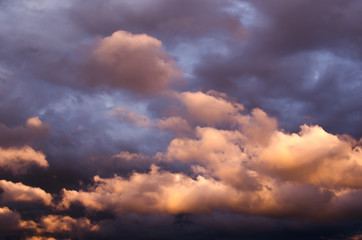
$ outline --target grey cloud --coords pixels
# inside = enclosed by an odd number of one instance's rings
[[[357,9],[361,9],[361,4],[357,1],[321,1],[317,3],[310,1],[290,1],[286,4],[279,1],[250,1],[250,6],[255,9],[255,17],[259,21],[250,24],[246,27],[247,35],[239,44],[229,45],[231,54],[220,57],[213,55],[206,55],[196,67],[196,78],[201,79],[200,86],[205,89],[217,89],[228,93],[237,98],[248,107],[259,107],[276,116],[281,120],[281,127],[295,131],[297,126],[304,122],[316,123],[325,126],[327,130],[337,133],[347,132],[358,138],[362,136],[359,121],[362,115],[360,109],[361,74],[360,41],[362,32],[356,25],[361,19]]]

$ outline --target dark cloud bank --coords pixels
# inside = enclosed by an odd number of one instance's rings
[[[289,0],[222,1],[216,0],[131,0],[18,1],[2,0],[0,4],[0,90],[0,239],[362,239],[362,94],[362,27],[362,3],[357,0]]]

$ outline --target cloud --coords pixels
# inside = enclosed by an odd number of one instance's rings
[[[278,0],[229,1],[209,0],[95,1],[75,0],[56,1],[38,0],[0,1],[0,14],[6,21],[0,27],[0,123],[0,201],[0,239],[35,239],[140,239],[144,238],[165,239],[212,238],[239,239],[308,239],[359,238],[361,227],[361,139],[362,134],[361,63],[361,2],[357,0],[284,1]]]
[[[38,202],[43,204],[47,206],[51,206],[53,198],[50,194],[39,188],[27,186],[19,182],[20,183],[15,183],[8,181],[4,180],[0,180],[0,188],[2,191],[0,195],[0,199],[3,204],[5,203],[14,202],[27,202],[36,203]]]
[[[50,128],[49,124],[44,123],[37,117],[33,117],[26,120],[25,126],[21,126],[12,128],[8,128],[8,127],[1,123],[0,124],[0,146],[6,147],[15,146],[20,146],[31,143],[38,138],[46,136],[50,132]]]
[[[37,236],[34,236],[26,238],[26,240],[57,240],[55,238],[47,237]]]
[[[14,173],[25,173],[32,166],[38,166],[44,168],[48,167],[49,165],[43,153],[39,151],[35,151],[34,149],[29,146],[22,146],[24,147],[0,148],[0,167],[4,169],[8,170]]]
[[[33,230],[37,227],[36,226],[35,222],[31,221],[23,221],[19,213],[12,211],[9,208],[5,207],[1,207],[0,210],[0,231],[10,232],[14,231],[27,230]]]
[[[191,131],[191,129],[188,122],[184,119],[178,116],[173,116],[166,118],[157,120],[157,121],[155,124],[156,127],[162,130],[166,130],[170,131],[175,132],[178,134],[183,134],[187,133]]]
[[[26,125],[27,126],[37,128],[42,127],[43,125],[42,121],[37,117],[33,117],[28,119],[27,118]]]
[[[160,172],[156,166],[151,166],[152,170],[147,174],[135,173],[131,175],[129,180],[116,176],[114,178],[104,179],[97,176],[94,177],[95,186],[86,191],[78,191],[64,189],[62,193],[63,198],[60,206],[67,208],[72,203],[79,202],[87,208],[92,210],[99,211],[110,210],[117,213],[135,212],[147,214],[158,213],[167,213],[174,214],[192,212],[212,212],[213,206],[224,205],[234,201],[227,196],[236,196],[235,190],[227,186],[221,184],[211,179],[207,179],[200,176],[195,180],[183,174],[175,174],[168,172]]]
[[[244,167],[243,162],[247,161],[248,157],[240,145],[243,140],[243,136],[240,132],[234,131],[219,130],[212,128],[204,128],[196,127],[196,135],[197,139],[181,138],[173,139],[170,143],[167,153],[168,158],[199,165],[203,168],[202,172],[219,179],[237,188],[242,188],[251,189],[260,187],[257,180],[252,176],[255,174]]]
[[[199,91],[197,92],[183,92],[179,94],[179,99],[186,107],[187,112],[186,116],[197,125],[204,125],[214,127],[220,127],[228,129],[237,129],[241,131],[245,134],[249,141],[255,141],[259,143],[266,144],[269,139],[271,134],[277,129],[277,123],[276,119],[269,116],[262,110],[258,108],[252,109],[250,114],[243,114],[244,106],[229,97],[225,94],[213,90],[205,93]]]
[[[40,220],[38,224],[39,228],[38,232],[47,233],[68,233],[73,232],[72,236],[73,235],[82,235],[83,232],[87,232],[98,231],[100,227],[96,225],[91,223],[89,219],[82,217],[84,218],[75,219],[71,217],[67,216],[53,215],[46,215],[48,216],[43,216]]]
[[[179,94],[179,98],[181,102],[185,104],[187,111],[191,118],[199,123],[206,123],[211,125],[223,123],[223,122],[227,121],[234,116],[238,114],[238,112],[244,108],[241,104],[237,103],[229,102],[223,98],[223,95],[218,96],[214,96],[210,94],[199,92],[184,92]]]
[[[90,55],[88,61],[86,68],[86,83],[91,86],[106,86],[112,88],[119,88],[128,90],[135,93],[141,94],[152,95],[157,94],[165,90],[172,81],[180,77],[180,73],[177,69],[176,63],[172,59],[162,48],[162,42],[146,34],[134,34],[120,30],[105,38],[96,43],[94,49]]]
[[[152,162],[171,162],[178,161],[188,165],[192,173],[175,172],[160,170],[159,166],[152,165],[149,173],[140,173],[134,172],[127,178],[116,176],[110,178],[94,177],[94,183],[82,191],[63,189],[59,209],[68,209],[74,204],[80,204],[92,211],[109,211],[119,215],[130,213],[153,214],[202,214],[223,211],[233,213],[259,215],[268,217],[287,218],[296,217],[315,220],[342,219],[349,215],[342,212],[348,201],[354,204],[359,197],[361,168],[361,149],[358,142],[351,137],[334,135],[317,126],[302,125],[300,133],[287,133],[277,128],[276,120],[270,117],[260,109],[254,109],[248,114],[242,114],[238,105],[224,97],[220,100],[217,93],[212,95],[199,92],[195,94],[187,93],[192,97],[196,96],[216,104],[215,109],[227,109],[228,129],[221,129],[214,124],[218,121],[205,121],[200,123],[208,126],[196,126],[192,135],[177,137],[171,140],[166,151],[157,153]],[[146,156],[121,152],[117,157],[131,161],[138,161]],[[215,111],[214,120],[226,112]],[[217,104],[228,107],[219,108]]]
[[[236,98],[249,109],[257,107],[274,116],[278,117],[280,126],[289,131],[297,131],[299,126],[305,123],[322,125],[327,131],[337,134],[347,133],[357,138],[362,137],[362,130],[358,120],[362,117],[361,106],[361,97],[357,89],[361,89],[360,73],[361,65],[361,49],[360,38],[362,33],[360,29],[356,28],[356,23],[360,17],[358,13],[362,7],[359,1],[353,0],[343,5],[338,1],[322,1],[316,4],[309,2],[291,1],[286,4],[279,0],[271,1],[262,1],[232,1],[235,5],[232,12],[243,21],[250,16],[249,24],[245,24],[246,37],[236,44],[227,44],[228,54],[223,55],[210,53],[203,56],[194,67],[195,80],[199,89],[216,89]],[[309,116],[308,121],[302,116]],[[336,117],[342,115],[346,117],[340,118]],[[304,16],[311,16],[307,20]]]
[[[32,221],[26,221],[22,220],[20,214],[17,212],[15,212],[6,207],[2,207],[0,210],[0,237],[2,232],[9,233],[14,232],[13,236],[15,237],[17,231],[27,233],[22,235],[22,239],[26,236],[30,236],[25,239],[37,240],[37,239],[41,240],[46,239],[50,240],[55,239],[50,236],[70,236],[73,238],[81,238],[85,237],[87,233],[93,233],[99,231],[99,226],[96,224],[92,224],[89,219],[84,217],[76,219],[69,216],[55,215],[50,215],[42,216],[38,222]]]
[[[25,236],[29,235],[32,237],[27,237],[26,239],[33,240],[49,240],[56,239],[49,236],[49,235],[60,236],[70,236],[73,238],[83,238],[89,232],[96,232],[99,230],[99,226],[91,223],[89,219],[85,218],[80,218],[76,219],[68,216],[54,215],[47,215],[40,218],[39,222],[29,221],[23,221],[21,218],[19,213],[12,211],[8,207],[0,208],[0,233],[5,230],[7,233],[19,231],[26,231]],[[22,239],[25,239],[24,234]],[[33,234],[37,232],[37,235]]]
[[[350,191],[336,192],[310,184],[286,182],[281,182],[274,179],[262,177],[261,180],[264,186],[253,191],[238,189],[209,177],[198,175],[195,179],[183,174],[160,171],[154,166],[148,174],[138,173],[132,174],[128,180],[117,176],[106,179],[95,176],[93,185],[87,191],[63,190],[62,195],[63,199],[60,205],[61,209],[67,209],[73,204],[80,204],[92,212],[101,212],[108,211],[121,216],[128,213],[155,214],[211,214],[215,212],[222,211],[233,213],[264,216],[271,218],[298,218],[322,221],[351,219],[351,214],[354,208],[356,219],[362,210],[358,205],[358,200],[362,191]]]
[[[298,181],[331,188],[358,188],[362,187],[360,176],[362,172],[361,161],[362,157],[361,152],[361,146],[356,146],[352,138],[346,139],[326,132],[320,126],[311,126],[303,125],[299,134],[288,134],[281,132],[275,132],[271,138],[270,143],[267,147],[255,150],[254,154],[258,156],[253,159],[254,163],[260,172],[264,172],[287,181]]]
[[[138,126],[141,127],[148,127],[149,125],[150,119],[146,116],[141,114],[137,114],[131,111],[130,109],[126,108],[115,108],[111,110],[109,114],[112,116],[115,116],[121,120]]]
[[[85,4],[82,0],[74,4],[70,15],[74,22],[84,30],[94,34],[102,34],[112,32],[120,28],[125,29],[132,29],[141,32],[152,33],[172,42],[189,38],[193,39],[208,36],[216,37],[226,35],[232,35],[238,37],[243,33],[243,29],[238,17],[227,13],[224,9],[228,6],[233,6],[228,2],[220,2],[216,0],[202,0],[197,2],[189,0],[186,0],[181,3],[175,0],[158,0],[150,2],[129,1],[119,2],[112,2],[112,5],[101,5],[99,1]],[[93,17],[89,18],[90,12]]]

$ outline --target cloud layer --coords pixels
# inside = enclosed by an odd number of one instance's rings
[[[361,31],[360,27],[362,4],[356,0],[286,1],[274,0],[238,1],[199,0],[107,1],[64,0],[61,5],[55,0],[0,1],[0,19],[5,23],[0,26],[0,109],[0,239],[306,239],[359,239],[361,235],[362,162]]]

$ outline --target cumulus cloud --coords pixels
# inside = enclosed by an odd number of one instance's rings
[[[270,217],[302,217],[310,219],[340,219],[346,217],[343,210],[347,201],[354,202],[358,199],[361,179],[361,149],[358,142],[350,137],[330,134],[318,126],[302,126],[300,133],[287,133],[277,128],[276,120],[258,108],[246,115],[239,111],[241,107],[226,98],[218,99],[217,94],[212,95],[199,92],[194,95],[220,106],[213,109],[223,109],[213,113],[213,120],[201,122],[207,126],[197,126],[193,135],[174,138],[169,144],[166,152],[157,153],[153,158],[158,161],[179,161],[189,165],[192,175],[161,170],[153,164],[149,173],[133,173],[127,178],[116,176],[109,178],[94,177],[94,184],[88,188],[80,191],[63,189],[60,208],[69,208],[72,204],[79,203],[88,209],[95,211],[109,211],[119,214],[130,213],[155,214],[162,213],[175,214],[188,213],[195,214],[222,211],[244,214],[255,214]],[[215,126],[216,120],[225,113],[226,108],[229,129],[221,129]],[[145,156],[121,152],[118,157],[131,160],[140,158]],[[194,93],[188,93],[192,98]]]
[[[26,125],[27,126],[37,128],[41,127],[42,125],[43,127],[43,124],[41,120],[37,117],[33,117],[28,119],[27,118]]]
[[[195,180],[183,174],[175,174],[168,172],[160,172],[157,166],[153,165],[151,170],[148,174],[136,173],[132,174],[129,180],[116,176],[114,178],[104,179],[97,176],[94,177],[95,185],[87,191],[78,191],[64,189],[62,193],[63,199],[60,206],[67,208],[72,203],[78,202],[90,209],[97,211],[110,210],[120,214],[130,212],[136,212],[148,214],[157,213],[169,213],[174,214],[192,212],[210,212],[217,206],[224,207],[239,198],[235,190],[212,179],[207,179],[201,176]],[[229,198],[230,195],[235,198]]]
[[[271,138],[270,143],[267,147],[254,151],[255,156],[254,163],[260,172],[264,172],[287,181],[294,181],[307,182],[316,185],[320,185],[332,188],[358,188],[362,187],[361,183],[362,163],[361,147],[355,145],[355,142],[350,139],[346,140],[339,136],[328,133],[319,126],[311,126],[303,125],[299,134],[289,134],[281,132],[275,132]]]
[[[224,181],[232,185],[237,188],[258,188],[259,185],[253,176],[255,174],[244,167],[248,159],[248,157],[241,147],[243,137],[240,132],[234,131],[220,130],[213,128],[204,128],[196,127],[196,135],[197,139],[183,138],[177,138],[171,141],[167,154],[170,159],[174,159],[185,162],[192,163],[202,166],[203,171],[202,172]]]
[[[172,215],[189,213],[194,214],[206,213],[210,214],[216,211],[225,211],[233,213],[263,215],[261,216],[282,218],[297,217],[317,220],[340,219],[346,218],[349,214],[348,210],[354,209],[360,212],[361,208],[356,205],[361,191],[357,195],[352,191],[346,191],[338,194],[311,184],[284,182],[264,178],[263,184],[267,184],[263,188],[252,191],[243,191],[215,179],[198,175],[195,180],[187,175],[160,171],[154,166],[148,174],[136,173],[132,174],[128,180],[117,176],[107,179],[96,176],[94,185],[86,191],[62,190],[63,199],[60,208],[69,208],[72,203],[78,203],[92,211],[109,211],[120,215],[128,213],[154,214],[167,213]],[[346,202],[353,203],[353,206],[347,207]]]
[[[251,114],[243,114],[244,106],[229,97],[225,94],[213,90],[205,93],[201,92],[183,92],[179,94],[179,100],[186,106],[187,114],[186,114],[190,120],[196,122],[196,125],[205,125],[215,127],[220,127],[232,129],[240,129],[248,139],[248,141],[255,141],[259,144],[266,144],[271,135],[277,128],[277,120],[269,116],[262,110],[258,108],[252,109]]]
[[[238,112],[244,108],[242,104],[230,102],[223,98],[223,96],[213,96],[210,94],[206,94],[202,92],[184,92],[179,94],[179,98],[181,102],[185,104],[188,113],[192,119],[200,123],[204,123],[213,125],[222,123],[228,120],[238,114]]]
[[[180,73],[177,69],[176,63],[172,59],[162,48],[162,42],[146,34],[134,34],[120,30],[105,38],[96,43],[95,47],[89,57],[88,63],[85,70],[87,73],[85,82],[91,86],[107,86],[113,88],[122,88],[137,93],[151,95],[159,93],[166,89],[173,80],[180,77]]]
[[[43,216],[40,220],[38,224],[39,227],[38,232],[47,233],[61,233],[78,232],[78,234],[84,232],[90,232],[99,230],[99,226],[96,225],[91,223],[89,219],[82,217],[84,218],[75,219],[71,217],[67,216],[55,215],[46,215],[48,216]]]
[[[183,134],[187,133],[191,131],[191,127],[190,127],[188,122],[184,119],[178,116],[173,116],[166,118],[157,120],[157,121],[155,124],[156,127],[162,130],[165,130],[175,132],[178,134]]]
[[[52,200],[53,200],[51,195],[40,188],[27,186],[19,182],[20,183],[15,183],[8,181],[4,180],[0,180],[0,188],[2,191],[0,195],[0,200],[4,205],[4,203],[15,202],[29,202],[34,203],[38,202],[48,206],[52,205]]]
[[[32,230],[36,229],[36,223],[32,221],[23,221],[21,218],[20,214],[17,212],[11,211],[9,208],[5,207],[1,207],[0,210],[0,231],[10,232],[14,231],[27,230]]]
[[[23,146],[25,147],[0,148],[0,167],[4,169],[8,170],[14,173],[25,173],[32,166],[38,166],[44,168],[48,167],[48,163],[43,153],[39,151],[35,151],[34,149],[29,146]]]
[[[28,240],[51,240],[56,239],[50,236],[70,236],[73,238],[83,238],[88,233],[96,232],[99,230],[99,226],[96,224],[92,224],[89,219],[84,217],[76,219],[68,216],[56,215],[50,215],[42,216],[38,222],[32,221],[23,221],[19,213],[12,211],[8,207],[0,208],[0,233],[4,230],[8,232],[14,231],[27,231],[30,235],[33,234],[35,235],[25,238]]]
[[[117,176],[107,179],[95,177],[95,185],[86,191],[63,190],[61,208],[67,208],[73,203],[81,204],[91,211],[109,211],[120,215],[128,213],[155,214],[166,213],[174,215],[179,214],[198,214],[205,213],[210,214],[216,211],[226,211],[232,213],[260,215],[268,217],[287,218],[294,217],[327,221],[332,219],[337,220],[348,219],[353,209],[359,213],[362,209],[357,205],[361,192],[347,191],[337,193],[314,185],[278,181],[271,179],[263,180],[264,188],[254,191],[241,191],[213,178],[198,176],[195,180],[184,174],[175,174],[168,172],[160,172],[154,168],[147,174],[134,173],[129,180]]]
[[[83,238],[88,233],[93,233],[98,231],[100,227],[96,224],[92,224],[90,220],[84,217],[80,218],[73,218],[68,216],[58,215],[50,215],[42,216],[38,222],[32,221],[24,221],[18,212],[13,211],[6,207],[2,207],[0,210],[0,237],[2,232],[7,232],[7,233],[19,231],[25,231],[29,234],[24,235],[31,235],[25,239],[34,240],[49,240],[56,239],[50,236],[70,236],[73,238]]]

